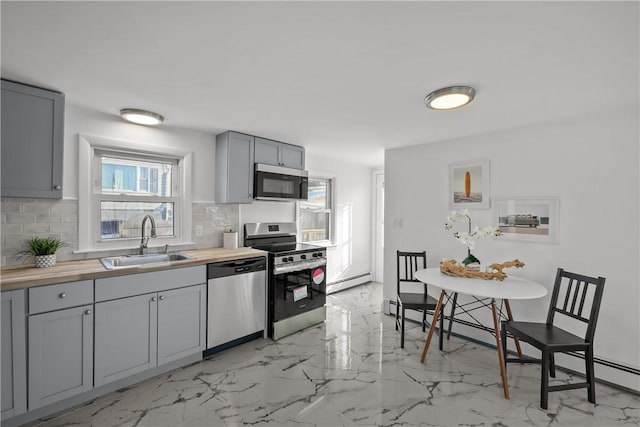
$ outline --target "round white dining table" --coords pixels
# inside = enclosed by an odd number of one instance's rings
[[[465,294],[473,296],[478,302],[482,299],[490,299],[494,325],[493,332],[495,336],[500,370],[505,398],[509,400],[509,395],[505,364],[500,335],[498,317],[495,300],[500,298],[504,302],[509,320],[514,320],[508,300],[515,299],[524,300],[544,297],[547,293],[547,289],[539,283],[519,277],[508,275],[503,281],[451,276],[441,273],[440,268],[429,268],[416,271],[415,277],[422,282],[441,289],[440,295],[422,353],[421,362],[424,363],[438,318],[442,313],[444,299],[448,293],[453,294]],[[515,340],[518,353],[522,357],[519,342]]]
[[[516,299],[534,299],[544,297],[547,293],[547,289],[539,283],[526,279],[515,276],[509,275],[502,281],[452,276],[441,273],[439,268],[429,268],[416,271],[415,277],[422,282],[447,291],[465,294],[473,295],[477,297],[492,298],[515,300]]]

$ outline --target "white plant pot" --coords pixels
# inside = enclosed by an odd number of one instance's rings
[[[49,255],[45,255],[35,256],[35,267],[38,268],[43,268],[52,267],[56,265],[56,254],[51,254]]]

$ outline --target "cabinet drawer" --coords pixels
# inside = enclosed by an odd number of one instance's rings
[[[126,275],[114,277],[95,279],[96,292],[96,302],[111,300],[149,293],[163,291],[171,289],[206,283],[206,265],[188,267]]]
[[[56,310],[93,303],[93,280],[83,280],[85,281],[70,282],[53,285],[29,288],[29,314],[34,314],[43,312]]]

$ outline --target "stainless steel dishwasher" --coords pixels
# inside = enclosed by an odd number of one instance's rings
[[[208,290],[207,348],[205,355],[217,352],[229,347],[263,336],[266,323],[266,257],[256,257],[247,259],[220,262],[207,265]]]

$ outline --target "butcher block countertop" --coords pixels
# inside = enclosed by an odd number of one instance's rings
[[[206,248],[208,249],[186,250],[180,252],[192,257],[192,259],[143,265],[138,267],[130,267],[113,270],[106,270],[98,258],[83,260],[58,262],[53,268],[36,268],[32,266],[6,267],[0,271],[0,290],[5,291],[43,285],[124,275],[193,266],[215,262],[249,258],[257,256],[266,256],[267,252],[249,248],[228,249],[222,248]]]

